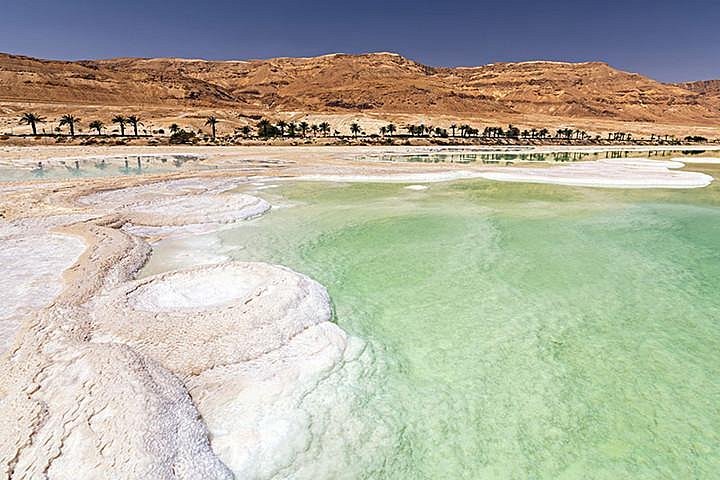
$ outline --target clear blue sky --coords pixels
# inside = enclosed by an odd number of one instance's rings
[[[664,81],[720,78],[720,2],[713,0],[612,0],[600,1],[580,0],[448,1],[365,0],[354,2],[317,0],[193,1],[185,0],[164,1],[14,0],[0,4],[0,51],[54,59],[81,59],[126,56],[173,56],[215,59],[240,59],[282,56],[309,56],[333,52],[354,53],[390,50],[432,66],[478,65],[493,62],[543,59],[571,61],[601,60],[625,70],[639,72]]]

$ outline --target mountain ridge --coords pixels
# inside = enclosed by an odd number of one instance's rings
[[[539,60],[520,62],[498,62],[486,65],[455,67],[431,67],[391,52],[375,52],[366,54],[330,54],[305,58],[286,57],[252,60],[211,60],[168,57],[152,58],[119,58],[75,61],[38,59],[26,56],[0,53],[0,103],[14,112],[17,105],[67,105],[78,112],[98,107],[137,106],[140,110],[167,109],[192,113],[216,109],[222,112],[238,110],[258,115],[281,116],[300,112],[308,114],[424,115],[434,117],[512,119],[539,116],[551,118],[558,124],[580,119],[603,121],[698,126],[720,125],[720,89],[697,82],[666,84],[640,74],[622,71],[604,62],[564,62]]]

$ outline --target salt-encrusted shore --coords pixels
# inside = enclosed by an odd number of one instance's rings
[[[683,163],[677,162],[642,159],[609,159],[587,162],[579,162],[544,168],[513,167],[487,169],[442,171],[422,173],[408,173],[373,175],[320,174],[300,176],[297,180],[312,181],[381,183],[434,183],[465,179],[482,179],[498,181],[529,183],[541,183],[562,185],[607,188],[698,188],[707,186],[713,181],[713,177],[702,173],[676,170],[683,167]]]
[[[720,164],[720,157],[691,157],[687,156],[685,157],[676,157],[671,160],[678,162],[685,164]]]
[[[308,440],[299,433],[322,420],[297,407],[327,379],[356,357],[363,347],[332,323],[330,300],[325,289],[310,278],[281,266],[223,261],[135,280],[136,274],[149,257],[153,241],[178,235],[191,235],[233,225],[270,212],[269,202],[234,189],[246,184],[253,193],[269,185],[260,179],[407,183],[410,190],[423,191],[425,183],[474,178],[602,187],[643,188],[697,188],[711,183],[711,176],[681,169],[682,163],[629,159],[579,163],[541,168],[461,168],[359,161],[353,163],[342,157],[313,161],[307,151],[298,153],[298,164],[293,163],[291,150],[269,159],[228,158],[228,169],[133,177],[0,184],[0,241],[3,245],[0,286],[11,293],[0,311],[0,344],[7,350],[0,358],[0,475],[10,478],[253,478],[293,477],[297,459],[307,452]]]
[[[483,173],[482,178],[499,181],[555,184],[559,185],[614,188],[699,188],[707,186],[713,181],[713,177],[704,173],[676,170],[684,167],[683,163],[678,162],[637,159],[609,159],[590,162],[580,162],[542,169],[519,168]]]
[[[268,212],[270,205],[254,196],[226,191],[244,181],[206,180],[154,182],[124,189],[99,191],[71,197],[85,214],[46,217],[42,220],[5,222],[0,233],[32,243],[23,252],[52,248],[64,252],[45,268],[43,255],[28,255],[34,269],[47,277],[66,269],[64,291],[52,301],[56,289],[37,296],[35,305],[22,296],[9,305],[12,314],[23,304],[32,307],[6,335],[7,342],[18,333],[3,360],[0,388],[0,471],[7,478],[154,478],[221,479],[254,476],[264,468],[289,468],[268,454],[284,435],[269,436],[243,420],[261,413],[272,424],[274,415],[287,415],[288,408],[272,409],[273,397],[263,396],[259,403],[248,397],[257,381],[267,390],[269,375],[275,378],[276,388],[284,393],[274,401],[305,394],[344,359],[347,343],[346,334],[331,322],[330,300],[324,288],[311,279],[283,267],[254,263],[226,263],[167,273],[137,281],[131,280],[150,254],[147,242],[127,228],[130,223],[167,228],[160,236],[170,236],[190,225],[208,228],[241,221]],[[40,278],[50,285],[61,285],[50,278]],[[18,278],[19,289],[28,279]]]

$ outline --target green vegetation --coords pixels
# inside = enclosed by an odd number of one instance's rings
[[[110,120],[114,123],[118,124],[118,125],[120,129],[120,134],[121,136],[125,136],[125,127],[128,123],[128,119],[122,115],[118,115],[114,117]]]
[[[89,125],[90,128],[96,130],[98,134],[98,135],[102,135],[102,130],[104,127],[104,123],[98,120],[93,120]]]
[[[216,125],[219,121],[218,120],[215,116],[209,116],[206,120],[205,125],[207,126],[211,126],[212,138],[213,141],[217,140],[216,139]]]
[[[69,128],[71,138],[75,136],[75,124],[80,122],[80,118],[74,116],[70,114],[67,114],[62,116],[59,120],[59,126],[61,127],[67,125]]]
[[[23,124],[30,125],[32,129],[33,135],[37,135],[37,123],[45,123],[45,118],[41,116],[31,112],[27,112],[22,115],[20,119],[20,123]]]
[[[134,136],[138,137],[138,125],[144,125],[140,120],[140,118],[134,115],[130,116],[126,118],[127,123],[128,123],[133,126],[134,134]]]
[[[359,121],[352,122],[345,131],[334,128],[326,121],[310,124],[306,119],[298,122],[282,120],[275,121],[257,116],[240,115],[241,118],[260,119],[255,126],[249,125],[234,129],[234,133],[223,138],[227,143],[235,139],[256,137],[261,139],[280,138],[334,137],[342,140],[351,137],[355,139],[406,139],[410,138],[484,140],[488,143],[498,143],[505,144],[509,141],[530,141],[537,140],[566,143],[583,142],[595,144],[609,142],[630,142],[640,144],[679,144],[680,140],[671,135],[652,134],[648,137],[637,137],[628,132],[609,132],[604,135],[590,134],[584,130],[566,127],[560,128],[551,133],[548,128],[520,128],[511,124],[506,127],[494,126],[484,126],[482,130],[469,124],[452,123],[447,126],[407,124],[401,128],[402,132],[398,133],[398,127],[392,123],[380,126],[375,132],[367,133]],[[195,132],[189,127],[181,128],[176,122],[167,127],[173,143],[195,142],[205,139],[200,129]],[[139,126],[145,126],[138,115],[115,115],[110,122],[119,126],[119,136],[126,137],[126,126],[132,126],[134,137],[140,137]],[[67,125],[70,138],[76,136],[80,119],[72,114],[65,114],[57,119],[58,125],[54,130],[54,136],[63,137],[62,128]],[[27,112],[20,117],[20,124],[31,125],[33,137],[38,135],[37,124],[46,122],[45,118],[35,113]],[[221,122],[216,115],[206,117],[204,126],[211,126],[211,141],[217,141],[217,124]],[[682,138],[683,142],[694,143],[718,142],[699,135],[689,135]],[[90,132],[102,135],[105,124],[98,119],[89,123]],[[143,129],[143,136],[165,135],[165,129],[153,128],[151,132]],[[44,131],[39,135],[46,135]]]

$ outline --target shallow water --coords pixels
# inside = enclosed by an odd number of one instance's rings
[[[129,176],[158,173],[171,172],[184,167],[202,168],[201,158],[194,155],[172,154],[170,155],[134,155],[64,158],[52,159],[36,162],[31,165],[23,166],[4,164],[0,164],[0,182],[19,181],[38,179],[54,179],[121,176]]]
[[[200,262],[208,254],[283,264],[311,276],[327,286],[334,302],[338,325],[368,344],[363,361],[304,400],[323,427],[311,434],[303,465],[287,478],[491,478],[603,479],[716,478],[720,464],[720,186],[694,190],[610,190],[474,181],[431,185],[427,191],[409,191],[403,185],[284,183],[278,188],[256,193],[281,208],[235,229],[208,236],[159,244],[145,274]],[[702,168],[718,178],[720,167]]]
[[[673,150],[641,151],[576,151],[524,153],[520,150],[516,151],[509,150],[501,152],[461,151],[462,152],[453,151],[423,154],[413,154],[401,155],[395,154],[369,155],[362,158],[366,160],[393,162],[474,164],[507,165],[530,162],[537,163],[562,163],[608,159],[635,158],[648,158],[656,160],[667,160],[678,157],[711,157],[720,159],[720,151],[710,151],[706,152],[701,150],[691,151]]]

